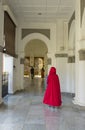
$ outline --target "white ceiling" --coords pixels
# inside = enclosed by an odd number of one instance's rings
[[[57,19],[64,19],[69,20],[69,19],[74,11],[75,3],[74,4],[75,0],[3,0],[5,4],[6,2],[9,6],[10,4],[10,7],[17,18],[18,20],[24,22],[24,21],[29,22],[56,22]]]

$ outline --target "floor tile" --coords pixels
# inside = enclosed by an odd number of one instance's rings
[[[3,101],[4,101],[2,105],[0,107],[0,130],[84,130],[85,128],[85,108],[77,105],[75,105],[72,103],[73,97],[73,95],[71,95],[63,93],[62,94],[63,106],[58,109],[52,111],[48,106],[43,104],[42,102],[45,89],[44,85],[44,81],[43,81],[39,78],[35,78],[32,80],[26,78],[24,84],[25,88],[26,89],[20,92],[17,92],[13,95],[9,95],[4,98]]]

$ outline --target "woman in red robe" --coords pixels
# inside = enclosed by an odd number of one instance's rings
[[[61,98],[60,84],[58,75],[56,73],[56,68],[55,67],[51,67],[48,77],[47,82],[47,86],[44,96],[43,103],[53,107],[57,107],[61,106],[62,103]]]

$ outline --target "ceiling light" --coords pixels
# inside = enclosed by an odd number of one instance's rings
[[[42,13],[38,13],[38,15],[42,15]]]

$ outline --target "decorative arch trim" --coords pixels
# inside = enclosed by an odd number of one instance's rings
[[[22,39],[26,36],[33,33],[40,33],[44,35],[48,38],[50,39],[50,29],[22,29]]]
[[[39,33],[33,33],[28,35],[22,40],[23,48],[22,52],[23,50],[24,52],[24,49],[27,43],[32,40],[37,39],[38,39],[44,42],[46,45],[48,49],[48,51],[51,49],[49,45],[50,44],[50,40],[45,36]]]

